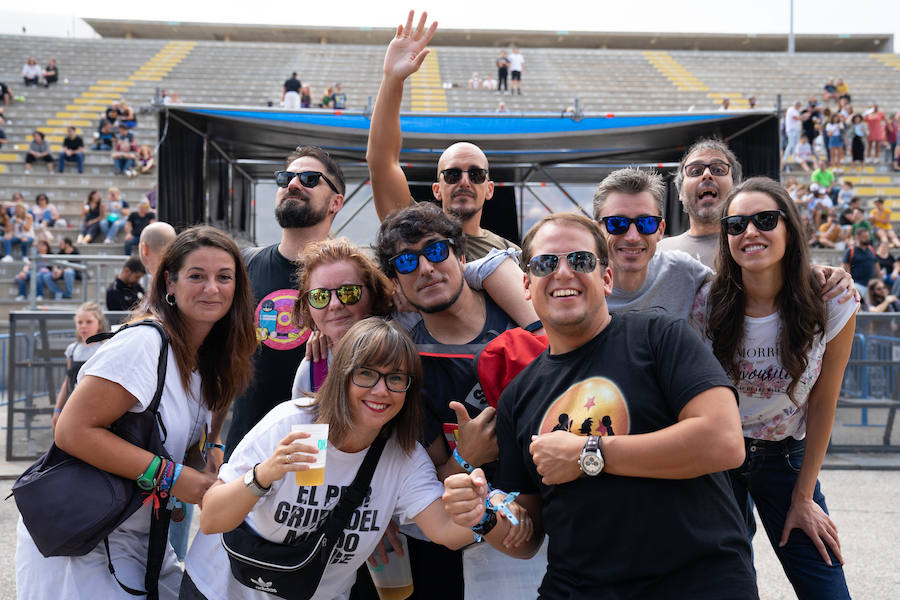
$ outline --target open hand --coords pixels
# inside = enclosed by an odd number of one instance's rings
[[[790,533],[794,529],[801,529],[810,539],[827,565],[832,566],[832,562],[826,548],[826,543],[840,563],[844,565],[836,525],[820,506],[810,499],[800,500],[794,499],[791,503],[786,519],[779,546],[783,546],[787,543]]]
[[[384,58],[384,74],[386,78],[395,77],[404,80],[419,69],[428,53],[427,46],[433,36],[437,26],[437,21],[433,22],[426,31],[425,26],[428,12],[423,12],[415,29],[413,29],[414,11],[411,10],[408,15],[406,25],[398,25],[396,34],[389,46]]]

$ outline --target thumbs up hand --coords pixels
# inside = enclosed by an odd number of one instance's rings
[[[479,466],[497,460],[499,453],[495,432],[496,410],[492,407],[487,407],[473,420],[462,403],[454,401],[449,403],[449,407],[456,413],[458,426],[458,436],[457,447],[461,456],[472,466]]]

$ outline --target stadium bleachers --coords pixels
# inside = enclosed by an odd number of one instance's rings
[[[127,202],[136,202],[155,184],[155,176],[115,177],[109,152],[86,151],[85,173],[79,175],[71,163],[64,174],[50,174],[39,164],[27,176],[24,172],[24,157],[33,129],[46,131],[54,153],[58,152],[66,125],[74,123],[88,146],[103,108],[121,96],[136,110],[149,106],[158,87],[177,92],[183,102],[259,106],[280,101],[282,83],[293,70],[312,91],[313,105],[318,102],[327,87],[341,81],[351,109],[362,109],[376,95],[381,76],[384,45],[262,43],[258,42],[186,42],[159,40],[48,38],[0,35],[0,78],[25,100],[6,107],[8,145],[0,150],[0,199],[7,200],[18,190],[30,204],[38,192],[45,192],[73,227],[55,232],[75,236],[87,192],[118,186]],[[497,47],[437,46],[421,75],[410,82],[402,109],[461,112],[495,112],[502,99],[510,112],[560,112],[577,100],[585,112],[712,110],[727,96],[735,108],[745,107],[748,96],[756,96],[760,109],[772,110],[780,93],[784,105],[820,92],[827,77],[841,76],[848,82],[857,111],[877,100],[888,113],[900,108],[900,60],[896,55],[851,53],[797,53],[615,50],[564,48],[525,48],[526,67],[522,96],[498,95],[495,91],[465,87],[473,73],[494,74]],[[874,196],[886,196],[900,223],[900,177],[878,164],[858,173],[857,190],[867,208]],[[49,88],[23,88],[20,73],[23,62],[33,54],[42,65],[52,56],[58,60],[61,82]],[[157,137],[156,113],[138,114],[137,141],[153,145]],[[9,283],[0,283],[0,304],[15,296]],[[5,265],[0,280],[8,282],[19,263]],[[81,252],[122,252],[95,243]],[[809,176],[794,170],[786,174],[807,183]]]

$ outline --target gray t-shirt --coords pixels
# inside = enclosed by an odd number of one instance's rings
[[[658,250],[648,263],[647,276],[643,284],[634,292],[627,292],[614,287],[612,293],[606,298],[610,312],[620,312],[632,310],[644,310],[661,308],[674,317],[688,318],[697,292],[704,282],[713,275],[713,271],[682,251],[675,250],[662,252]]]
[[[657,247],[657,253],[661,250],[669,251],[678,250],[684,251],[690,256],[695,258],[711,269],[715,269],[715,260],[718,252],[720,232],[699,236],[686,233],[666,238],[658,242]]]

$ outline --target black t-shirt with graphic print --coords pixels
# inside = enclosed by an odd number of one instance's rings
[[[305,354],[305,344],[310,332],[306,327],[299,331],[291,322],[291,311],[298,294],[295,276],[297,265],[278,253],[278,243],[267,247],[245,249],[242,253],[247,268],[255,304],[254,325],[260,343],[253,357],[254,374],[250,386],[233,404],[232,421],[228,432],[226,444],[227,450],[226,457],[249,430],[274,407],[291,397],[294,375]]]
[[[713,355],[684,320],[653,312],[616,314],[600,334],[574,351],[554,356],[545,351],[510,383],[500,398],[497,421],[500,461],[494,485],[502,490],[541,495],[543,527],[548,535],[548,568],[539,591],[542,598],[719,598],[744,599],[757,598],[748,539],[725,472],[690,479],[670,480],[618,476],[605,473],[559,485],[542,485],[528,449],[532,435],[562,429],[583,435],[632,435],[657,431],[676,423],[683,407],[701,392],[720,385],[734,389]]]
[[[454,433],[457,421],[456,413],[447,406],[454,400],[462,403],[471,417],[475,417],[488,406],[477,375],[475,356],[489,341],[516,324],[487,294],[483,294],[485,302],[485,323],[480,333],[467,344],[453,345],[441,344],[428,333],[424,321],[419,321],[410,331],[411,338],[417,343],[423,363],[424,379],[423,391],[424,413],[422,441],[426,448],[440,435],[444,435],[451,452],[455,446]]]

